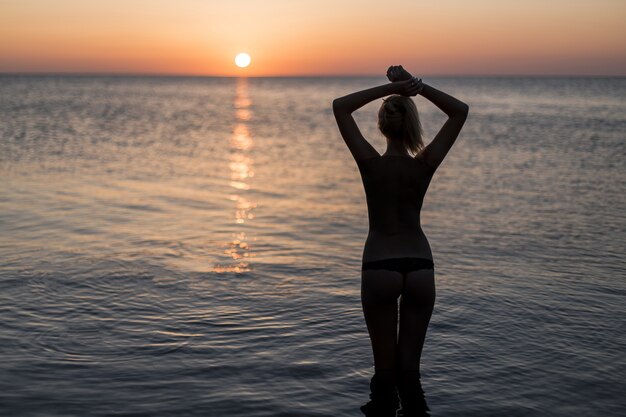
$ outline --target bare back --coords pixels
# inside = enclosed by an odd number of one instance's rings
[[[408,156],[384,155],[357,161],[366,194],[369,222],[369,231],[363,254],[363,262],[400,257],[419,257],[433,259],[429,243],[421,228],[420,213],[425,195],[435,170],[421,159]]]

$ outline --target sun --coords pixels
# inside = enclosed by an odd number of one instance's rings
[[[251,60],[250,56],[246,53],[239,53],[235,58],[235,62],[238,67],[243,68],[247,67],[250,64]]]

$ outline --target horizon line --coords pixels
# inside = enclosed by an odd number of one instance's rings
[[[128,72],[68,71],[25,71],[21,72],[11,71],[0,71],[0,76],[80,76],[125,77],[160,77],[183,78],[387,78],[383,75],[373,74],[303,74],[281,75],[225,75],[213,74],[173,73]],[[582,74],[560,73],[535,73],[525,74],[503,73],[470,73],[448,74],[434,74],[422,74],[421,78],[425,77],[446,78],[465,77],[470,78],[474,77],[479,78],[487,77],[502,78],[536,77],[541,78],[557,77],[562,78],[568,77],[575,78],[625,78],[626,74],[621,75],[617,74]]]

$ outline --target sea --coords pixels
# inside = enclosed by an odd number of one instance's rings
[[[360,303],[360,264],[368,223],[365,195],[357,166],[336,128],[331,107],[333,98],[387,82],[384,77],[249,78],[7,74],[0,76],[0,416],[210,416],[283,417],[360,416],[374,370],[372,351]],[[626,407],[626,77],[425,77],[423,81],[470,104],[470,113],[462,133],[433,178],[422,209],[422,226],[434,254],[437,298],[422,357],[422,383],[433,417],[472,416],[625,416]],[[354,113],[362,133],[381,154],[386,141],[376,128],[379,99]],[[446,119],[444,113],[420,95],[415,98],[428,144]]]

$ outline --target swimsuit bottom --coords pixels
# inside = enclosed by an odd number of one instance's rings
[[[404,258],[394,258],[372,261],[362,263],[362,271],[369,270],[376,270],[380,269],[400,272],[403,276],[403,290],[404,288],[404,282],[406,277],[406,273],[423,269],[430,269],[434,270],[434,264],[431,259],[414,257],[406,257]]]

